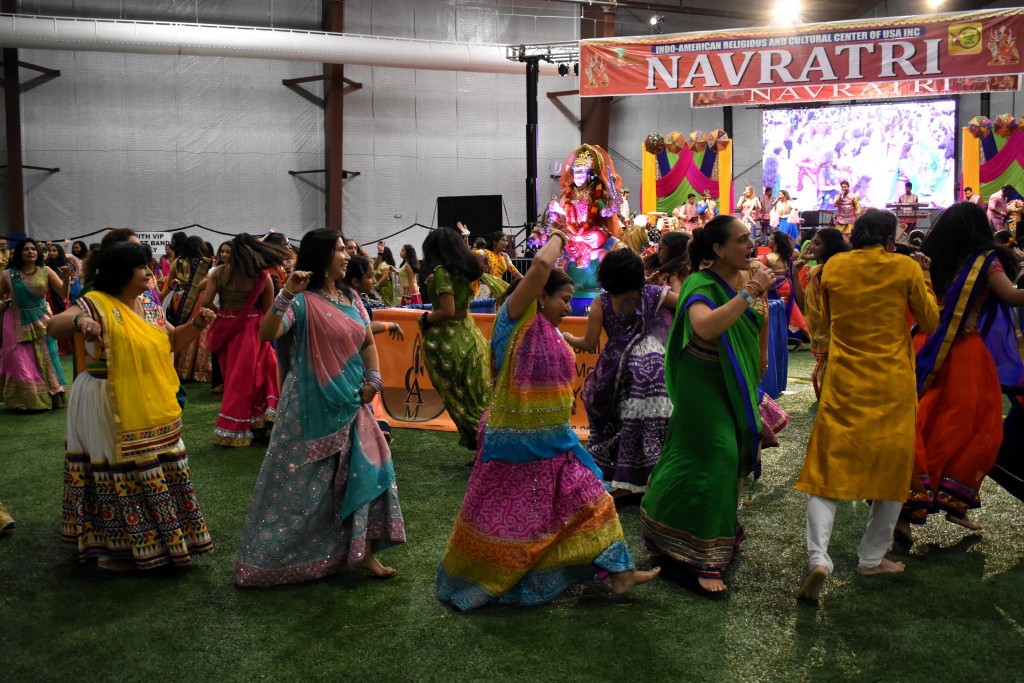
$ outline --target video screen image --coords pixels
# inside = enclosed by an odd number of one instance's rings
[[[884,208],[887,203],[896,202],[904,192],[904,182],[911,181],[919,202],[932,207],[945,207],[954,202],[956,108],[953,100],[791,109],[772,109],[763,111],[763,185],[776,191],[787,189],[799,210],[832,209],[842,180],[849,181],[852,192],[858,196],[862,207]]]

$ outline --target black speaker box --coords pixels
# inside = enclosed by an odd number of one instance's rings
[[[462,222],[471,232],[470,241],[471,247],[476,237],[485,236],[502,229],[503,224],[502,215],[502,195],[473,195],[469,196],[437,197],[437,213],[439,226],[456,227],[458,222]]]

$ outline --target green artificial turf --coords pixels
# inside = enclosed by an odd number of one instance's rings
[[[436,601],[434,575],[467,483],[469,453],[458,448],[455,434],[396,429],[394,456],[409,542],[380,556],[400,572],[390,581],[373,580],[358,571],[275,590],[239,590],[231,580],[239,531],[264,450],[260,447],[224,449],[209,444],[218,403],[204,385],[190,385],[185,434],[195,488],[218,550],[185,569],[113,574],[75,563],[72,550],[59,542],[64,410],[23,416],[0,410],[0,497],[18,522],[15,532],[0,539],[0,676],[5,681],[301,680],[390,681],[502,680],[542,681],[1019,680],[1024,674],[1023,505],[987,481],[983,509],[973,515],[986,529],[976,534],[933,517],[912,550],[896,549],[890,556],[907,562],[907,573],[892,577],[860,577],[855,574],[856,547],[868,513],[864,502],[841,503],[831,547],[836,566],[819,607],[799,605],[793,598],[805,574],[804,524],[805,496],[793,489],[816,408],[808,380],[814,360],[805,352],[791,354],[791,394],[779,400],[792,417],[781,447],[764,452],[764,477],[748,489],[743,513],[749,538],[726,579],[732,589],[724,600],[696,594],[688,581],[662,578],[617,598],[604,586],[573,589],[551,605],[532,608],[487,607],[464,615]],[[624,502],[619,508],[628,541],[641,568],[650,565],[650,555],[640,544],[636,502]]]

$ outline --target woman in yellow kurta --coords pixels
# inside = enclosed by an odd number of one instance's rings
[[[895,247],[896,216],[879,210],[869,210],[856,220],[851,239],[853,251],[832,257],[821,274],[821,323],[830,330],[829,361],[817,417],[808,445],[807,456],[795,488],[808,493],[807,536],[811,573],[797,597],[815,600],[833,565],[827,550],[838,500],[873,500],[870,517],[859,550],[858,574],[900,573],[905,566],[884,559],[913,472],[917,399],[913,351],[907,315],[908,306],[922,331],[933,332],[938,324],[938,310],[926,276],[929,260],[920,253],[912,259],[889,252]]]
[[[816,398],[820,399],[824,375],[827,364],[830,336],[829,327],[823,323],[821,313],[821,277],[824,265],[832,256],[850,250],[842,232],[835,228],[822,228],[817,231],[806,250],[807,255],[818,263],[805,274],[800,272],[804,266],[803,257],[794,263],[795,281],[794,295],[797,304],[804,315],[809,336],[811,353],[816,360],[811,379]]]

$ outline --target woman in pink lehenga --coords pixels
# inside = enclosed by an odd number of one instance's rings
[[[223,399],[214,430],[213,443],[225,446],[246,446],[252,443],[255,431],[265,433],[273,423],[278,401],[279,391],[276,355],[270,343],[259,341],[259,327],[262,318],[273,302],[274,288],[266,269],[289,256],[285,250],[269,243],[262,243],[250,235],[240,234],[231,243],[229,262],[209,278],[202,305],[210,307],[219,292],[221,304],[217,319],[208,334],[207,345],[210,352],[216,354],[224,380]]]
[[[9,268],[0,274],[0,312],[6,311],[3,316],[3,345],[0,351],[0,397],[7,409],[28,410],[45,410],[62,407],[66,404],[65,380],[59,360],[56,341],[46,336],[46,326],[52,315],[46,298],[47,288],[51,287],[62,297],[67,297],[70,287],[70,267],[61,267],[59,275],[44,265],[44,255],[34,239],[24,238],[11,253]]]

